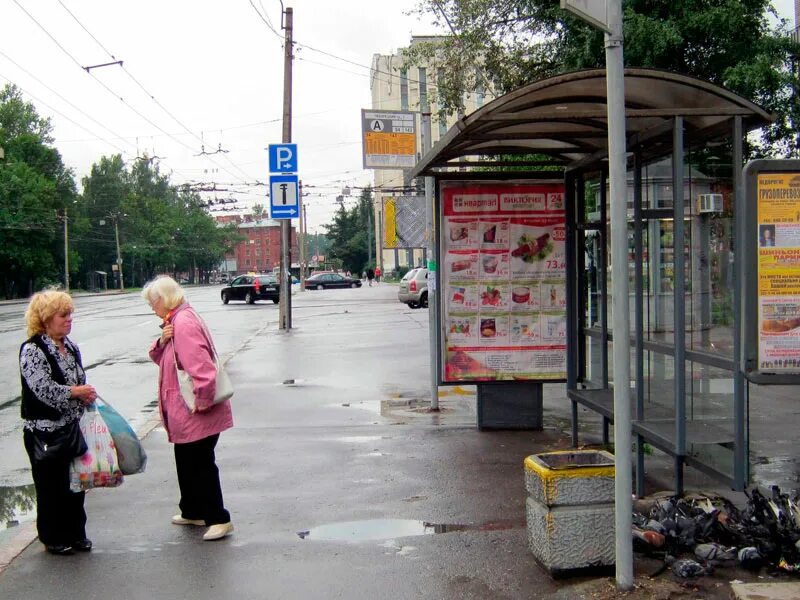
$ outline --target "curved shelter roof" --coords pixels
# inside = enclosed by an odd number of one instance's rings
[[[472,157],[517,154],[546,154],[554,164],[570,168],[593,165],[607,155],[607,102],[605,69],[571,72],[535,82],[496,99],[456,122],[434,148],[424,155],[412,171],[412,176],[436,173],[446,167],[474,165],[463,161]],[[640,145],[645,164],[671,153],[673,118],[684,116],[685,138],[687,145],[731,136],[731,118],[741,115],[744,131],[759,128],[774,120],[773,116],[755,104],[724,88],[699,79],[662,70],[631,68],[625,70],[625,101],[628,150]]]

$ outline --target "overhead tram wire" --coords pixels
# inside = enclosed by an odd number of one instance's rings
[[[75,110],[113,135],[115,138],[126,142],[125,138],[113,130],[96,119],[52,88],[35,75],[26,69],[6,54],[0,50],[0,55],[7,60],[24,73],[41,85]],[[101,137],[95,138],[108,143],[110,142]],[[127,142],[132,147],[136,146],[131,142]],[[115,147],[119,148],[113,144]]]
[[[60,116],[91,135],[113,147],[123,154],[129,154],[127,151],[109,140],[97,135],[96,133],[90,130],[73,119],[21,87],[17,86],[24,93],[38,103],[44,106],[49,110]],[[13,84],[15,82],[0,73],[0,77]]]
[[[203,139],[199,137],[176,116],[163,105],[120,61],[120,66],[125,73],[157,106],[188,133],[203,143]],[[72,18],[100,47],[112,60],[117,61],[116,56],[102,44],[76,16],[64,4],[61,0],[56,0]],[[229,157],[225,157],[232,166],[237,169],[248,179],[251,176],[233,162]],[[210,159],[212,163],[228,172],[223,166],[216,163],[214,159]],[[164,131],[164,133],[174,140],[178,139]],[[229,172],[233,177],[233,174]]]
[[[193,152],[195,149],[170,134],[139,111],[106,84],[89,71],[88,74],[109,93],[128,107],[134,113],[156,129],[169,137],[183,147]],[[57,40],[35,17],[22,6],[18,0],[12,0],[55,44],[65,54],[83,71],[85,70],[78,60],[68,51]],[[238,177],[220,165],[216,165],[229,173],[232,177]]]

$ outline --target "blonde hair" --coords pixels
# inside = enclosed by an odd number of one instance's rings
[[[74,312],[74,305],[72,299],[66,292],[52,290],[35,293],[32,297],[25,313],[28,337],[44,333],[48,323],[56,314],[63,313],[70,313]]]
[[[140,295],[151,305],[156,299],[160,299],[166,309],[171,310],[180,305],[184,300],[184,290],[171,276],[162,275],[146,284]]]

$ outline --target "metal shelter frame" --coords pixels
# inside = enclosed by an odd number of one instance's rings
[[[633,352],[632,429],[636,442],[636,493],[644,493],[644,443],[648,443],[674,458],[676,493],[683,493],[683,469],[687,464],[729,484],[734,489],[743,489],[748,479],[746,394],[745,379],[738,360],[741,349],[742,302],[740,283],[744,281],[744,262],[740,258],[745,203],[741,175],[744,135],[771,122],[774,117],[752,102],[709,82],[661,70],[633,68],[625,70],[626,144],[633,178],[634,282],[634,316],[630,342]],[[572,404],[572,440],[578,444],[578,404],[602,415],[604,440],[608,440],[608,424],[613,421],[613,390],[608,378],[609,346],[614,342],[609,328],[610,307],[606,273],[608,229],[606,187],[608,144],[605,70],[584,70],[538,81],[503,96],[458,121],[429,153],[425,154],[411,172],[411,177],[432,176],[439,182],[463,178],[471,172],[487,178],[492,167],[539,168],[565,180],[567,207],[567,394]],[[674,277],[673,342],[644,339],[643,274],[643,224],[650,219],[669,217],[673,222],[674,248],[684,249],[684,166],[686,150],[725,140],[731,142],[733,195],[735,199],[733,352],[729,357],[686,347],[684,277]],[[696,419],[687,412],[686,368],[696,364],[728,372],[733,382],[733,419],[723,420]],[[660,419],[649,419],[644,408],[645,352],[670,357],[674,365],[672,414]],[[672,156],[672,209],[654,209],[643,206],[641,173],[648,164]],[[584,308],[589,300],[583,248],[586,234],[592,230],[601,237],[600,327],[587,325]],[[717,444],[733,451],[733,473],[723,471],[689,451],[696,442]],[[586,222],[586,182],[600,182],[600,220]],[[601,386],[587,380],[587,340],[600,345]],[[683,252],[674,252],[674,273],[685,273]],[[499,179],[525,175],[498,170],[491,173]]]

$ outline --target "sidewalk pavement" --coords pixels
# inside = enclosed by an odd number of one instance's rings
[[[268,326],[226,365],[237,391],[233,401],[236,427],[222,435],[216,452],[226,501],[236,528],[233,536],[213,543],[200,540],[204,528],[171,526],[170,517],[177,512],[177,488],[171,446],[159,425],[144,440],[149,459],[146,473],[128,478],[121,488],[93,490],[87,497],[88,531],[96,546],[92,553],[61,557],[46,554],[39,543],[31,543],[0,575],[0,598],[110,597],[131,599],[316,598],[609,599],[619,597],[610,578],[553,581],[538,567],[527,547],[523,461],[528,454],[569,447],[569,436],[549,416],[542,432],[478,432],[475,427],[474,397],[468,388],[443,389],[440,413],[430,413],[423,407],[428,388],[427,313],[385,303],[333,306],[327,314],[295,320],[296,329],[286,335]],[[651,581],[658,562],[636,559],[637,589],[626,598],[730,598],[729,572],[695,580],[690,596],[669,572]],[[18,551],[33,530],[29,523],[16,533]],[[16,551],[5,544],[0,561]]]

